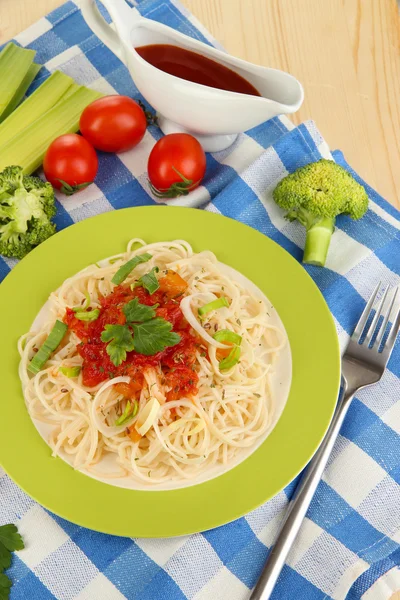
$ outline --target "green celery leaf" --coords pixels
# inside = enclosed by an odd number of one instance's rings
[[[24,548],[24,544],[22,538],[18,532],[17,527],[13,524],[8,524],[6,525],[0,526],[0,541],[9,551],[21,550]]]
[[[7,600],[9,599],[10,589],[12,585],[11,581],[4,573],[0,574],[0,600]]]
[[[149,306],[139,303],[138,298],[134,298],[123,307],[123,311],[125,315],[128,322],[140,322],[147,321],[155,317],[156,313],[155,310],[159,305]]]
[[[127,351],[132,351],[134,348],[134,342],[132,337],[132,333],[127,325],[113,325],[107,324],[101,335],[101,340],[104,342],[109,342],[106,349],[111,360],[115,366],[119,366],[122,362],[126,360],[126,355]]]
[[[7,569],[10,566],[11,562],[11,554],[9,550],[5,547],[3,543],[0,542],[0,571]]]
[[[158,317],[143,323],[132,325],[134,334],[135,349],[138,353],[146,355],[153,355],[167,348],[178,344],[181,338],[178,334],[172,331],[172,324],[164,319]]]

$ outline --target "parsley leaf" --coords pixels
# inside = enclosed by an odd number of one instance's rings
[[[108,342],[106,350],[111,360],[115,366],[119,366],[122,362],[126,360],[126,355],[127,351],[132,351],[134,348],[134,342],[132,337],[132,333],[127,325],[113,325],[107,324],[101,335],[101,340],[104,342]]]
[[[139,280],[135,283],[135,287],[144,287],[148,291],[150,295],[154,293],[160,286],[158,281],[154,273],[160,272],[158,267],[153,267],[150,272],[146,274],[139,278]]]
[[[4,574],[0,574],[0,600],[8,600],[9,596],[10,590],[12,583],[8,577]]]
[[[146,355],[153,355],[167,348],[178,344],[181,338],[178,334],[172,331],[172,324],[164,319],[158,317],[143,323],[132,325],[135,343],[135,349],[138,353]]]
[[[24,549],[24,544],[22,538],[18,532],[17,527],[13,524],[8,524],[6,525],[0,526],[0,541],[9,551],[20,550]]]
[[[123,306],[123,311],[125,315],[128,322],[140,322],[147,321],[155,317],[156,315],[155,309],[160,305],[157,304],[149,306],[139,303],[138,298],[135,298]]]
[[[145,263],[153,257],[148,253],[144,253],[144,254],[136,256],[120,267],[111,280],[114,284],[118,285],[122,283],[136,266],[141,263]]]
[[[11,554],[9,550],[3,545],[5,544],[0,543],[0,570],[4,570],[8,568],[10,566],[11,562]]]
[[[22,538],[18,533],[17,528],[14,524],[8,524],[0,527],[0,571],[8,568],[11,563],[11,552],[15,550],[20,550],[24,548],[24,544]],[[8,600],[10,591],[12,584],[11,580],[4,574],[0,572],[0,600]]]

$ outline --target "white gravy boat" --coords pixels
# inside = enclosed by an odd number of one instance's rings
[[[157,22],[142,17],[137,10],[129,7],[124,0],[101,0],[108,11],[113,22],[115,29],[106,23],[93,0],[81,0],[82,14],[88,25],[100,39],[127,67],[139,91],[156,110],[159,116],[159,125],[164,133],[187,132],[195,136],[201,143],[205,151],[219,151],[231,145],[239,133],[247,130],[279,114],[296,112],[302,103],[304,94],[301,84],[290,74],[274,69],[256,65],[232,56]],[[171,44],[200,54],[220,63],[239,74],[256,88],[262,96],[255,96],[222,90],[184,80],[164,72],[147,62],[135,51],[135,47],[152,44]]]

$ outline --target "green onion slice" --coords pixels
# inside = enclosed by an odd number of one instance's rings
[[[242,340],[242,336],[230,330],[226,329],[223,329],[216,332],[213,337],[216,341],[221,342],[229,342],[239,346],[240,345]]]
[[[67,377],[69,378],[73,378],[78,377],[79,373],[80,375],[81,367],[79,366],[75,366],[73,367],[61,367],[60,366],[59,371]]]
[[[75,316],[78,320],[89,322],[95,321],[99,316],[100,315],[100,311],[99,309],[95,309],[88,312],[82,311],[76,313]]]
[[[73,312],[77,313],[78,312],[85,311],[90,305],[90,300],[91,302],[90,296],[88,292],[85,292],[85,302],[83,305],[77,306],[72,308]]]
[[[199,308],[198,311],[199,316],[203,316],[212,311],[224,307],[228,307],[229,305],[228,301],[226,297],[220,297],[213,301],[208,303],[205,305]]]
[[[144,254],[136,256],[120,267],[113,277],[111,281],[116,285],[121,284],[128,276],[137,265],[141,263],[145,263],[153,257],[148,253],[144,253]]]
[[[36,374],[42,369],[52,354],[57,348],[66,334],[68,328],[66,324],[58,320],[57,319],[49,335],[37,353],[33,358],[28,367],[28,370],[32,373]]]
[[[122,415],[116,420],[115,425],[118,426],[126,424],[130,420],[135,417],[138,411],[138,402],[135,400],[131,405],[131,401],[128,401],[125,407],[125,409]]]
[[[151,296],[160,286],[158,280],[154,274],[159,272],[159,267],[153,267],[153,269],[148,273],[144,275],[139,279],[137,283],[145,288]]]
[[[228,370],[237,364],[239,360],[241,352],[241,350],[239,346],[235,346],[231,351],[228,356],[222,359],[219,363],[219,367],[220,371]]]

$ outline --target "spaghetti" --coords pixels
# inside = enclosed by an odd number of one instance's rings
[[[186,241],[163,242],[148,244],[137,238],[128,243],[127,251],[84,269],[64,282],[57,291],[52,293],[44,310],[45,320],[38,331],[32,330],[19,340],[20,376],[28,410],[32,418],[50,426],[49,442],[54,456],[60,455],[76,468],[100,478],[130,478],[148,487],[172,481],[180,482],[192,480],[219,467],[227,468],[249,448],[254,447],[270,428],[274,412],[271,384],[275,361],[286,342],[284,331],[272,324],[265,301],[231,278],[210,251],[195,253]],[[142,354],[126,343],[125,358],[118,365],[112,362],[113,355],[105,342],[104,330],[115,325],[126,329],[117,331],[133,337],[132,347],[139,347],[139,331],[147,331],[142,341],[147,345],[152,329],[148,325],[153,319],[167,331],[167,345],[153,354]],[[29,366],[37,351],[48,337],[57,319],[67,324],[68,331],[49,359],[35,375],[30,372]],[[138,263],[118,286],[111,281],[127,262],[145,255],[151,257]],[[146,318],[143,323],[129,323],[126,305],[131,302]],[[150,293],[143,282],[149,274],[158,290]],[[111,462],[112,469],[103,467]]]

